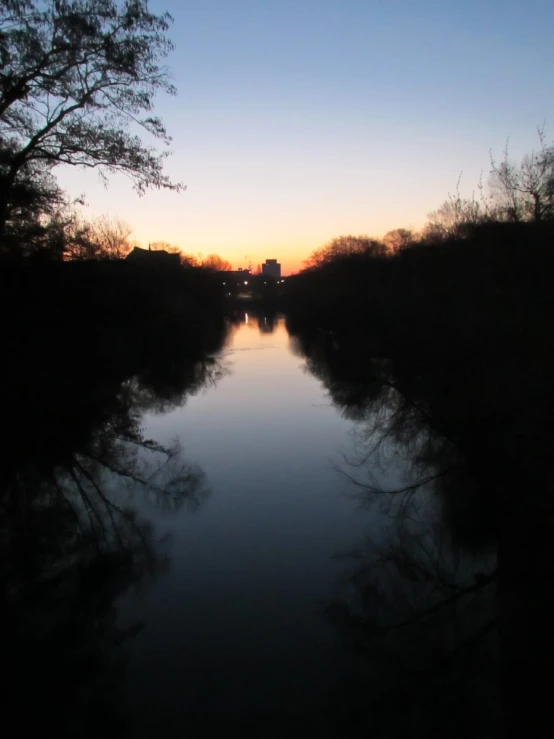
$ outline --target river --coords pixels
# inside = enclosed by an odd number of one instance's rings
[[[1,536],[7,672],[11,677],[5,706],[29,728],[43,727],[61,737],[212,737],[223,732],[246,737],[280,737],[287,731],[320,738],[434,736],[434,729],[466,737],[478,725],[491,738],[499,725],[494,620],[495,546],[486,522],[476,527],[474,484],[454,446],[417,402],[397,390],[407,378],[387,357],[375,356],[353,331],[342,336],[292,327],[281,317],[238,312],[225,323],[207,315],[198,325],[196,348],[171,330],[161,336],[156,351],[145,352],[141,342],[92,358],[87,340],[39,373],[23,362],[32,382],[11,378],[15,393],[5,411],[20,436],[12,435],[4,466]],[[35,711],[27,712],[28,695],[34,695]]]
[[[305,370],[305,360],[296,354],[282,317],[268,328],[266,319],[247,315],[233,328],[219,358],[222,378],[171,412],[144,417],[145,435],[166,443],[178,438],[188,456],[205,471],[209,497],[197,511],[164,516],[154,505],[147,511],[160,536],[169,535],[170,568],[150,586],[124,602],[123,615],[144,620],[145,628],[133,641],[126,689],[138,736],[170,736],[190,725],[196,732],[233,727],[253,731],[258,725],[275,731],[304,721],[307,728],[324,730],[328,717],[328,702],[338,692],[345,652],[335,628],[323,616],[323,604],[340,593],[344,562],[338,555],[351,549],[368,524],[368,516],[350,494],[352,486],[336,468],[352,446],[352,422],[344,419],[331,403],[321,383]]]

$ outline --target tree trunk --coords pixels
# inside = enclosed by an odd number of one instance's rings
[[[0,249],[4,250],[6,248],[5,239],[5,234],[6,226],[9,216],[9,209],[10,197],[17,175],[22,164],[16,162],[12,164],[10,169],[6,176],[2,178],[0,192]]]

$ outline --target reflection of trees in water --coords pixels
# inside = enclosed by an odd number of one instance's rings
[[[343,697],[345,720],[374,736],[494,736],[500,734],[498,654],[499,641],[496,597],[495,524],[490,509],[489,475],[483,475],[478,454],[469,455],[467,445],[460,444],[464,430],[447,422],[447,410],[424,393],[415,369],[370,354],[357,337],[305,332],[294,336],[295,349],[306,357],[307,369],[322,381],[332,400],[345,416],[356,421],[356,452],[343,468],[364,503],[373,505],[382,524],[350,557],[344,599],[328,604],[327,616],[340,628],[360,659]]]
[[[411,730],[415,736],[496,736],[499,732],[498,640],[495,600],[496,569],[494,556],[473,556],[453,542],[451,534],[439,517],[432,497],[412,488],[401,494],[400,498],[386,496],[378,500],[391,521],[349,555],[344,600],[330,603],[326,614],[342,631],[356,653],[363,658],[351,687],[364,709],[360,716],[361,727],[376,736],[403,736]]]
[[[213,358],[207,357],[188,363],[184,367],[182,362],[172,361],[156,367],[150,367],[139,375],[129,379],[126,384],[126,389],[132,396],[134,405],[139,409],[150,412],[165,413],[183,405],[188,397],[208,387],[214,387],[221,378],[225,371],[221,364]]]
[[[278,316],[273,313],[265,313],[258,316],[258,326],[260,333],[265,334],[272,334],[275,330],[277,323]]]
[[[67,395],[58,392],[54,403],[46,394],[43,408],[37,406],[37,389],[32,394],[33,407],[12,407],[7,410],[33,420],[26,437],[13,440],[14,454],[4,460],[0,504],[1,597],[5,644],[3,665],[8,679],[6,724],[11,717],[21,729],[41,730],[49,735],[93,737],[123,735],[125,726],[118,705],[125,668],[124,641],[141,629],[141,623],[120,624],[115,601],[130,587],[159,572],[167,562],[151,525],[137,512],[134,502],[139,493],[175,510],[185,505],[195,509],[207,494],[202,470],[188,462],[177,444],[166,446],[145,437],[141,427],[142,415],[147,410],[164,411],[183,403],[188,394],[218,380],[218,364],[205,358],[176,361],[170,367],[152,365],[131,379],[103,384],[102,377],[80,389],[85,398],[79,415],[70,408],[79,399],[71,383]],[[40,377],[43,390],[57,386],[57,367],[52,377]]]

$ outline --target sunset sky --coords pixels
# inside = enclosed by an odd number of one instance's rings
[[[537,144],[536,127],[546,121],[547,141],[554,140],[554,2],[548,0],[195,0],[152,0],[151,8],[159,13],[167,9],[176,19],[170,33],[177,48],[168,61],[178,92],[177,98],[160,98],[157,107],[173,138],[167,173],[189,186],[184,193],[152,192],[139,199],[124,178],[113,178],[107,191],[94,173],[60,169],[59,180],[73,194],[86,193],[88,216],[107,214],[128,221],[138,242],[168,241],[191,253],[218,253],[237,267],[278,257],[287,272],[297,270],[310,252],[335,236],[348,233],[378,236],[395,227],[418,228],[455,187],[462,171],[461,190],[467,195],[489,171],[489,149],[500,156],[509,136],[511,156],[517,158]]]

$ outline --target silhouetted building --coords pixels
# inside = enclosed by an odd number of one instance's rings
[[[135,264],[151,267],[180,267],[180,255],[171,253],[164,250],[157,250],[155,251],[143,249],[139,247],[136,247],[127,255],[126,260]]]
[[[281,274],[281,264],[275,259],[267,259],[265,263],[262,266],[262,274],[265,276],[269,276],[280,280]]]

